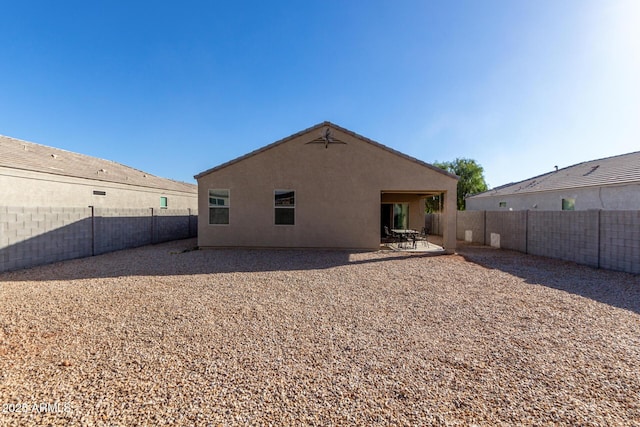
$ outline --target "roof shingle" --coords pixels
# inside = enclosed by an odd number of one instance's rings
[[[158,177],[119,163],[25,141],[0,135],[0,166],[4,167],[30,171],[116,183],[152,188],[192,193],[197,193],[197,186],[195,185]]]
[[[584,162],[515,183],[510,183],[470,197],[484,197],[500,195],[509,195],[595,186],[616,185],[635,183],[640,183],[640,151],[611,157]]]

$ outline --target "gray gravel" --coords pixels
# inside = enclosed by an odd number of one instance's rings
[[[0,381],[1,425],[522,425],[640,425],[640,277],[603,271],[552,260],[482,247],[462,246],[458,255],[430,256],[392,252],[356,253],[333,251],[209,250],[183,251],[197,244],[191,239],[51,265],[13,273],[0,274]]]

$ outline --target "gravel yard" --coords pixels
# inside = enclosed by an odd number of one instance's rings
[[[640,276],[591,269],[573,264],[482,247],[462,246],[457,255],[433,256],[395,252],[350,253],[337,251],[241,250],[192,250],[194,239],[135,249],[0,275],[0,384],[0,425],[513,425],[640,425]]]

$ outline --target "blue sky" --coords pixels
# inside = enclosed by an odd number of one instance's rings
[[[640,0],[508,0],[438,1],[420,0],[190,1],[60,1],[0,0],[3,21],[0,39],[0,134],[115,161],[164,177],[192,183],[195,174],[318,123],[327,120],[427,162],[471,158],[483,165],[489,186],[498,186],[587,160],[640,150]]]

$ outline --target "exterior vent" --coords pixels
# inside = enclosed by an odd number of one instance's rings
[[[598,169],[600,165],[596,165],[592,167],[591,170],[590,170],[583,175],[583,176],[587,176],[593,173]]]

